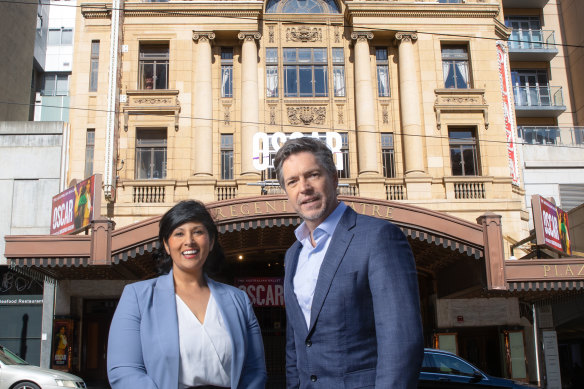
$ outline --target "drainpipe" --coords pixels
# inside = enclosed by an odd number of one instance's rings
[[[535,351],[536,370],[537,380],[537,386],[539,387],[541,386],[540,371],[539,347],[538,327],[537,314],[537,310],[534,303],[532,305],[533,321],[533,331]]]

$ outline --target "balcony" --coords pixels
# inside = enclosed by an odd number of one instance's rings
[[[557,86],[513,86],[516,117],[557,117],[566,110],[563,100],[562,88]]]
[[[518,136],[523,143],[529,145],[553,145],[576,146],[584,147],[584,127],[560,127],[538,126],[520,126],[518,129]]]
[[[555,38],[554,31],[544,30],[530,30],[514,29],[509,40],[509,56],[511,61],[550,61],[558,54],[558,50],[555,44]]]
[[[549,0],[503,0],[502,3],[504,8],[543,8],[547,4]]]

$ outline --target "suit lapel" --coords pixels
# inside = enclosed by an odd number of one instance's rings
[[[300,330],[307,331],[306,322],[298,301],[294,292],[294,288],[293,281],[297,266],[299,256],[302,246],[300,242],[296,241],[292,247],[289,250],[286,257],[287,260],[285,264],[286,269],[284,282],[286,302],[286,311],[292,320],[291,323],[301,323],[300,327],[295,326],[295,330]]]
[[[169,274],[159,277],[155,286],[152,309],[154,313],[155,323],[155,332],[162,353],[168,357],[160,358],[161,364],[165,361],[172,361],[167,367],[167,371],[172,375],[169,379],[169,382],[178,382],[179,366],[179,359],[180,353],[179,348],[178,325],[178,320],[176,310],[176,300],[175,295],[172,271]]]
[[[231,294],[220,284],[206,277],[211,293],[216,301],[232,343],[232,360],[230,376],[231,376],[231,386],[236,388],[239,381],[245,357],[244,353],[245,347],[242,328],[247,323],[240,323],[240,319],[238,315],[238,311],[234,305]]]
[[[353,233],[349,230],[355,225],[356,213],[349,207],[347,207],[334,232],[319,272],[311,308],[310,323],[308,331],[310,333],[312,331],[317,318],[321,310],[325,299],[337,270],[344,257],[346,251],[352,239]]]

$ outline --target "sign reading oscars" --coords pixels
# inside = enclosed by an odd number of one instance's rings
[[[101,188],[101,175],[96,174],[87,179],[82,181],[53,197],[52,202],[51,222],[50,231],[50,235],[61,235],[79,231],[87,227],[94,218],[96,209],[99,213],[99,206],[100,202],[99,193],[95,188]]]
[[[553,203],[538,195],[532,196],[532,206],[537,245],[541,246],[545,246],[555,251],[568,256],[572,254],[570,241],[568,217],[567,213],[553,204]]]

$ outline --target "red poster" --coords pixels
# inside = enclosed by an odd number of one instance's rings
[[[253,305],[262,307],[269,306],[284,306],[283,277],[259,277],[255,278],[240,278],[235,280],[235,286],[240,289],[245,291],[250,299]]]
[[[73,321],[69,319],[58,319],[54,321],[53,332],[52,356],[51,361],[51,368],[65,371],[69,371],[71,367],[71,352],[72,348],[71,342],[73,339]]]
[[[52,204],[51,227],[50,231],[51,235],[60,235],[78,231],[88,226],[94,217],[95,193],[95,175],[69,188],[52,198]]]
[[[532,196],[532,205],[534,217],[534,221],[536,232],[537,244],[547,246],[552,249],[567,255],[572,254],[569,232],[569,225],[567,213],[553,204],[553,203],[538,195]]]

